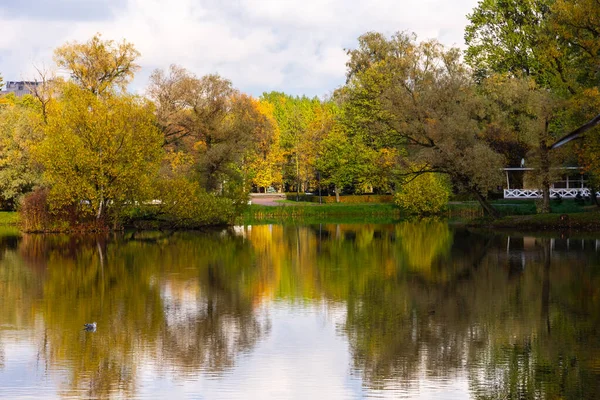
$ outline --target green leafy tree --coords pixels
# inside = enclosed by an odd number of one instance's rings
[[[358,48],[346,50],[349,58],[347,65],[347,85],[334,93],[334,100],[340,103],[341,111],[339,117],[353,143],[363,152],[369,154],[370,164],[361,180],[364,188],[379,192],[388,192],[392,190],[397,179],[396,173],[399,156],[405,156],[402,146],[405,142],[403,138],[397,135],[391,125],[394,119],[394,115],[385,104],[386,93],[392,84],[393,76],[386,71],[385,66],[390,60],[397,60],[411,52],[414,35],[399,33],[388,39],[383,34],[376,32],[368,32],[358,37]]]
[[[369,154],[364,149],[357,146],[348,138],[342,126],[334,121],[330,121],[331,126],[328,129],[327,135],[322,142],[317,163],[317,167],[322,177],[322,182],[327,185],[331,184],[335,187],[336,202],[340,202],[340,194],[343,188],[354,184],[360,176],[364,176],[369,160]]]
[[[598,85],[598,78],[600,74],[600,62],[599,57],[600,49],[600,8],[596,0],[556,0],[551,7],[551,14],[549,20],[549,30],[568,52],[571,62],[576,69],[574,79],[578,85],[587,88],[592,88]]]
[[[505,118],[515,127],[527,120],[526,125],[540,123],[533,136],[530,129],[514,129],[515,135],[508,135],[501,139],[494,133],[487,136],[493,146],[502,152],[522,156],[526,153],[532,158],[529,164],[539,168],[534,180],[545,190],[542,211],[549,212],[549,186],[552,181],[550,164],[561,156],[549,151],[561,145],[551,143],[576,127],[572,134],[560,140],[564,143],[590,129],[600,121],[597,109],[589,111],[589,106],[596,103],[591,89],[596,86],[599,68],[598,55],[600,48],[600,38],[597,27],[600,20],[600,11],[596,2],[584,0],[573,1],[523,0],[483,0],[469,17],[471,23],[466,29],[465,37],[468,47],[465,59],[481,78],[488,77],[494,80],[493,73],[501,73],[504,85],[515,87],[505,90],[497,88],[487,94],[495,101],[513,90],[513,101],[503,101],[504,110],[513,110]],[[586,143],[580,150],[580,164],[586,167],[595,163],[591,144],[595,139],[592,131],[584,137]],[[532,78],[538,87],[533,87],[531,83],[522,83]],[[559,103],[560,97],[570,103],[564,104]]]
[[[545,0],[482,0],[468,17],[470,22],[465,31],[465,40],[468,47],[465,54],[465,59],[479,77],[483,78],[495,73],[509,73],[515,76],[531,76],[539,85],[573,93],[575,89],[572,79],[572,66],[565,47],[549,29],[548,20],[551,14],[551,1]]]
[[[162,219],[170,228],[184,228],[193,229],[205,226],[218,225],[227,225],[233,223],[236,211],[230,200],[207,192],[195,182],[183,176],[177,176],[166,179],[159,179],[157,196],[161,201],[159,205],[148,206],[150,212],[155,214],[158,219]]]
[[[564,154],[558,151],[550,152],[551,147],[565,127],[564,115],[566,103],[549,91],[540,87],[530,77],[516,78],[505,75],[494,75],[484,80],[480,88],[484,96],[488,99],[490,106],[487,110],[488,124],[485,133],[486,138],[496,142],[504,140],[517,146],[507,146],[508,150],[517,147],[525,151],[521,154],[527,158],[527,166],[537,168],[529,177],[529,183],[543,190],[543,201],[540,212],[550,212],[550,185],[559,178],[558,168],[565,159]]]
[[[373,75],[387,76],[389,83],[378,93],[373,91],[370,97],[385,111],[386,117],[377,121],[394,141],[407,152],[406,166],[412,163],[426,167],[416,172],[436,172],[448,174],[454,183],[475,196],[488,214],[497,215],[496,211],[486,198],[487,193],[502,182],[501,168],[504,163],[503,157],[495,152],[481,138],[485,128],[480,116],[485,101],[477,92],[469,70],[461,63],[459,49],[446,49],[439,43],[431,41],[418,44],[409,36],[399,33],[389,40],[392,44],[399,43],[398,51],[392,52],[382,61],[373,64],[364,71],[349,75],[350,80],[346,90],[350,92],[361,87],[363,77],[369,78]],[[362,52],[369,51],[368,47],[352,54],[356,58]],[[416,173],[409,170],[409,174]]]
[[[596,202],[595,194],[600,186],[600,170],[598,166],[598,145],[600,130],[592,129],[600,123],[600,94],[598,90],[598,79],[600,75],[600,23],[600,8],[594,0],[576,0],[572,1],[556,0],[551,7],[552,14],[549,20],[550,30],[569,52],[570,58],[574,67],[574,74],[573,79],[579,87],[576,95],[569,99],[569,103],[565,126],[578,127],[559,141],[564,143],[575,138],[581,139],[576,146],[576,151],[579,157],[579,163],[590,176],[589,184]],[[558,146],[562,145],[557,141]]]
[[[392,83],[393,76],[386,67],[391,59],[396,63],[403,63],[402,58],[408,56],[414,47],[415,36],[402,33],[397,33],[388,39],[383,34],[375,32],[368,32],[358,38],[358,48],[347,50],[349,59],[347,63],[347,86],[337,90],[334,97],[341,103],[342,111],[341,118],[351,136],[374,150],[379,150],[383,148],[393,148],[404,143],[391,126],[394,116],[386,106],[383,100]]]

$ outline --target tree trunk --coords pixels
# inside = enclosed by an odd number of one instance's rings
[[[543,201],[541,210],[538,210],[539,213],[550,213],[550,170],[549,149],[546,145],[544,138],[542,137],[539,144],[541,169],[542,177],[542,181]],[[546,122],[546,132],[548,128],[548,122]]]
[[[335,189],[336,203],[340,203],[340,199],[338,186],[336,185],[335,184]]]
[[[99,221],[103,217],[104,209],[104,200],[105,199],[101,198],[99,203],[99,207],[97,213],[96,219]]]
[[[543,186],[542,191],[543,197],[542,208],[539,213],[550,213],[551,209],[550,208],[550,186],[548,182],[543,182]]]
[[[477,190],[472,190],[472,192],[476,197],[478,201],[482,207],[486,215],[487,215],[495,219],[499,217],[500,215],[498,212],[486,198]]]
[[[300,191],[300,181],[299,164],[299,160],[297,150],[296,151],[296,188],[297,190],[296,201],[299,201]]]
[[[597,189],[596,185],[592,184],[589,184],[590,194],[591,200],[593,205],[597,206],[595,207],[600,207],[600,204],[596,195]]]
[[[122,214],[120,212],[116,212],[113,219],[113,231],[117,231],[120,227],[119,224],[119,220],[117,216]]]

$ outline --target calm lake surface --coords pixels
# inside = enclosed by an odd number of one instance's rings
[[[95,398],[299,399],[419,398],[426,399],[600,399],[600,240],[593,238],[479,233],[450,227],[442,221],[384,224],[291,226],[273,225],[242,227],[211,233],[129,233],[108,237],[20,236],[10,231],[0,231],[0,399]],[[83,331],[83,323],[97,321],[96,332]]]

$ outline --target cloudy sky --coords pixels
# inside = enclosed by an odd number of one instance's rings
[[[466,24],[466,15],[478,4],[476,0],[165,0],[0,0],[0,73],[6,80],[32,79],[34,67],[52,69],[52,50],[67,41],[85,41],[98,31],[105,39],[128,40],[141,52],[142,69],[130,89],[142,93],[152,70],[177,63],[198,75],[216,72],[233,81],[234,87],[257,96],[264,91],[278,90],[293,94],[325,95],[343,83],[346,58],[344,48],[355,48],[357,37],[368,31],[377,31],[389,34],[399,31],[415,32],[421,38],[436,38],[445,44],[463,47],[463,31]]]

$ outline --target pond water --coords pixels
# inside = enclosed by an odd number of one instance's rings
[[[570,237],[483,233],[450,227],[440,220],[383,225],[365,224],[355,225],[329,224],[305,226],[270,225],[239,227],[212,233],[128,233],[106,237],[30,236],[0,231],[0,398],[40,398],[337,399],[384,398],[489,399],[591,399],[600,397],[600,239]],[[95,333],[81,329],[88,322],[98,322]]]

